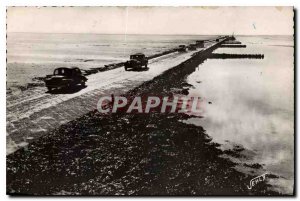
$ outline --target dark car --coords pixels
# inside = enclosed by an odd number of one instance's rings
[[[196,41],[197,47],[201,48],[204,48],[204,42],[206,41],[202,40],[198,40]]]
[[[196,44],[191,44],[188,46],[188,50],[196,50],[197,48]]]
[[[60,68],[55,69],[53,75],[47,75],[45,79],[45,82],[46,86],[50,92],[52,89],[63,88],[68,88],[73,87],[78,85],[85,86],[85,81],[86,83],[87,79],[85,76],[83,76],[79,68],[75,67],[71,68],[64,67],[60,67]]]
[[[185,52],[186,50],[186,46],[184,45],[179,45],[177,49],[178,52]]]
[[[126,71],[131,68],[132,69],[142,69],[143,65],[146,69],[148,64],[148,59],[145,55],[141,53],[137,53],[137,54],[130,55],[130,60],[125,62],[124,66]]]

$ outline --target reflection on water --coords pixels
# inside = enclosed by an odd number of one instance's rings
[[[231,158],[244,166],[237,166],[238,170],[257,175],[267,172],[279,176],[279,178],[270,179],[275,188],[283,193],[292,193],[294,182],[294,98],[293,89],[294,91],[293,50],[293,38],[289,37],[271,37],[238,37],[237,39],[247,46],[247,48],[219,48],[213,53],[226,54],[264,54],[264,59],[211,59],[199,66],[198,70],[191,74],[188,78],[188,83],[195,86],[189,90],[189,96],[201,96],[204,100],[202,107],[203,111],[202,118],[191,118],[185,123],[192,123],[196,125],[202,126],[213,139],[215,141],[222,144],[222,149],[228,149],[235,145],[240,145],[246,150],[243,157]],[[264,167],[256,170],[244,168],[246,164],[260,164]]]

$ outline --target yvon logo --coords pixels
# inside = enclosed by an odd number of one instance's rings
[[[247,188],[250,190],[256,185],[259,183],[263,182],[264,180],[265,182],[266,176],[268,173],[264,173],[266,174],[263,174],[254,178],[250,180],[250,185],[248,186],[247,184]]]

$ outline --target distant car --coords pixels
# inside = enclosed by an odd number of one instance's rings
[[[202,40],[198,40],[196,41],[197,47],[201,48],[204,48],[204,42],[206,41]]]
[[[186,46],[184,45],[179,45],[178,49],[176,50],[180,52],[185,52],[186,50]]]
[[[44,81],[45,81],[45,84],[49,91],[59,88],[70,88],[78,85],[85,86],[85,81],[86,83],[87,79],[85,76],[83,76],[79,68],[76,67],[70,68],[65,67],[55,68],[53,75],[47,75]]]
[[[137,54],[130,55],[130,60],[125,62],[124,66],[126,71],[131,68],[132,69],[142,69],[144,65],[144,68],[147,68],[148,63],[148,59],[145,55],[141,53],[137,53]]]
[[[197,49],[196,44],[191,44],[188,46],[188,50],[196,50]]]

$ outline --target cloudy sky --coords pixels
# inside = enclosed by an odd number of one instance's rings
[[[7,12],[7,32],[66,33],[92,33],[115,34],[207,34],[227,34],[264,35],[293,35],[293,7],[39,7],[8,7]]]

